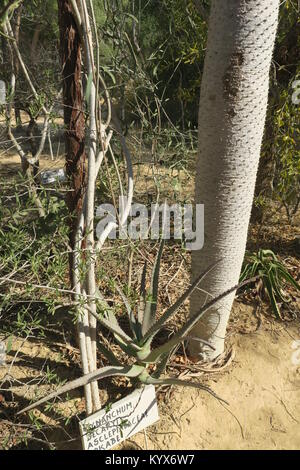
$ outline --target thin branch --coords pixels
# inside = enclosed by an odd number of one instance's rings
[[[86,245],[89,258],[87,262],[88,263],[85,283],[86,291],[89,296],[94,296],[96,291],[95,272],[94,235],[94,214],[95,192],[96,170],[97,125],[96,118],[96,96],[94,60],[92,41],[92,36],[86,2],[82,0],[80,2],[82,14],[83,38],[86,51],[85,57],[88,76],[92,78],[90,93],[88,102],[89,120],[89,143],[88,166],[88,171],[86,195],[86,203],[84,206],[84,213],[86,228]],[[93,363],[96,364],[96,329],[97,323],[95,318],[90,316],[89,326],[90,328],[91,342],[94,359]],[[98,387],[92,386],[93,411],[98,411],[101,407],[99,398]],[[94,300],[91,300],[89,304],[90,309],[96,313],[96,305]]]
[[[121,130],[118,124],[119,123],[115,123],[118,137],[119,137],[121,144],[125,157],[127,165],[128,177],[128,194],[125,207],[119,215],[119,221],[120,229],[125,224],[130,212],[131,207],[132,203],[134,190],[133,179],[133,172],[131,156],[125,141],[124,137],[121,132]],[[102,248],[111,231],[118,227],[118,223],[112,221],[107,224],[105,229],[102,233],[96,245],[96,251],[100,251]]]
[[[23,72],[27,82],[35,98],[35,99],[39,99],[38,94],[34,86],[27,70],[27,68],[22,58],[21,54],[14,36],[14,34],[9,20],[8,19],[4,25],[4,31],[10,38],[12,42],[12,44],[18,59]],[[43,104],[42,109],[44,113],[44,114],[48,114],[48,112],[44,106]]]

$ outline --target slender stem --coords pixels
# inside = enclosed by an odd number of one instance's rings
[[[83,238],[84,217],[82,213],[81,215],[76,233],[75,241],[75,245],[73,253],[73,283],[75,291],[75,301],[80,301],[82,298],[80,278],[80,271],[79,273],[81,247]],[[78,321],[78,325],[79,345],[82,365],[83,373],[87,375],[90,371],[88,360],[87,347],[86,343],[85,318],[84,318],[87,314],[86,310],[79,306],[78,309],[79,316]],[[86,384],[84,388],[85,397],[86,403],[86,411],[89,416],[93,411],[93,404],[91,386],[90,384]]]
[[[134,189],[133,182],[133,171],[131,157],[130,153],[120,129],[116,124],[117,129],[116,130],[122,146],[126,161],[127,165],[128,179],[128,187],[127,191],[128,195],[126,199],[126,204],[119,216],[119,222],[120,228],[123,226],[128,218],[130,211],[133,198]],[[117,228],[117,223],[112,221],[107,224],[105,229],[102,233],[96,245],[96,251],[101,250],[107,238],[113,229]]]
[[[96,163],[97,133],[96,112],[96,91],[94,73],[94,61],[91,32],[89,17],[85,1],[81,0],[81,8],[83,16],[82,20],[83,30],[83,35],[86,51],[86,65],[88,76],[92,78],[88,105],[89,113],[88,172],[85,209],[86,231],[86,245],[88,257],[87,264],[88,262],[85,284],[87,295],[94,297],[96,292],[95,269],[94,236],[94,214]],[[91,346],[94,360],[91,366],[96,364],[96,329],[97,323],[95,317],[90,315],[89,321],[91,340]],[[101,408],[97,385],[97,393],[94,385],[92,391],[93,404],[94,412]],[[96,303],[92,298],[89,302],[89,308],[96,314]]]
[[[89,372],[94,372],[97,368],[97,363],[95,357],[91,336],[90,334],[86,334],[85,337],[86,345],[86,349],[89,366]],[[97,397],[94,406],[98,406],[100,410],[101,406],[99,396],[98,387],[97,382],[93,382],[89,385],[91,385],[91,389],[93,401],[95,401],[95,397]],[[88,310],[84,308],[83,322],[85,330],[89,332],[91,331],[90,327],[91,323],[91,315]],[[83,292],[86,297],[85,290]],[[85,303],[88,303],[87,298]]]
[[[26,66],[23,60],[16,41],[13,32],[11,25],[9,20],[7,20],[4,26],[4,30],[5,34],[9,35],[10,39],[12,40],[12,44],[18,59],[23,72],[27,82],[35,98],[38,99],[38,94],[34,86],[30,77]],[[43,109],[44,114],[48,114],[48,112],[44,106],[42,106],[42,111]]]

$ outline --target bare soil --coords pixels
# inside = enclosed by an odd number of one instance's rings
[[[243,334],[236,332],[232,341],[235,353],[235,357],[231,365],[223,372],[207,374],[205,379],[217,394],[228,402],[229,406],[224,405],[214,398],[204,392],[176,389],[160,406],[161,421],[148,432],[148,449],[209,450],[249,449],[247,450],[262,449],[279,450],[300,448],[300,366],[293,365],[291,358],[293,352],[292,345],[293,339],[299,338],[300,325],[281,325],[266,322],[258,332]],[[234,313],[242,311],[246,322],[252,310],[236,303]],[[141,435],[134,440],[140,447],[145,448],[145,437]]]
[[[295,351],[292,347],[293,341],[300,339],[300,322],[280,323],[265,317],[257,330],[258,321],[254,314],[254,306],[236,302],[234,308],[229,331],[227,345],[232,351],[232,362],[221,371],[197,372],[195,379],[185,366],[183,357],[176,359],[175,366],[185,379],[196,380],[210,386],[218,396],[227,401],[226,405],[204,391],[174,388],[158,391],[160,422],[147,429],[147,434],[141,433],[121,445],[119,449],[175,449],[179,450],[214,449],[300,449],[300,365],[293,364],[292,356]],[[78,352],[75,347],[54,342],[52,344],[32,338],[26,341],[14,338],[6,367],[0,367],[0,374],[3,420],[0,426],[0,442],[5,443],[7,436],[16,436],[10,440],[10,448],[25,448],[25,443],[19,443],[24,426],[29,425],[28,418],[24,417],[15,422],[15,412],[26,404],[30,398],[34,398],[38,388],[38,395],[43,395],[54,387],[43,383],[44,374],[48,367],[57,374],[60,379],[72,379],[79,375]],[[34,410],[33,414],[43,428],[44,436],[40,443],[34,439],[37,433],[33,432],[28,440],[30,448],[47,448],[46,442],[51,442],[58,448],[81,449],[78,437],[78,419],[83,418],[84,401],[79,390],[49,411]],[[119,395],[118,388],[114,386],[107,395],[107,382],[101,391],[103,401],[114,401]],[[71,424],[63,424],[62,418],[69,418]],[[65,426],[66,434],[60,427]],[[16,424],[8,426],[8,422]]]

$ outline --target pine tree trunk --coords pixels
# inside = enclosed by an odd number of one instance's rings
[[[199,150],[197,162],[196,190],[195,201],[205,205],[205,242],[203,250],[192,252],[192,272],[194,276],[215,261],[221,260],[219,264],[200,286],[203,291],[197,290],[191,298],[191,314],[195,313],[210,296],[214,297],[234,285],[238,282],[246,246],[247,234],[253,199],[266,115],[269,85],[269,74],[277,27],[279,0],[212,0],[209,28],[207,51],[202,81],[199,114]],[[188,348],[191,355],[209,361],[219,356],[223,351],[227,325],[234,297],[233,293],[205,315],[193,332],[194,336],[208,341],[214,349],[192,340]]]

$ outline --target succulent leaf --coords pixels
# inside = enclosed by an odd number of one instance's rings
[[[269,250],[261,249],[256,253],[251,254],[246,253],[245,261],[240,280],[246,279],[257,274],[259,274],[261,280],[260,282],[263,287],[263,291],[267,293],[273,311],[277,318],[281,318],[280,307],[278,302],[288,303],[291,299],[284,294],[283,287],[284,289],[284,281],[289,284],[297,290],[300,290],[299,283],[293,278],[285,267],[277,258],[273,251]]]
[[[180,330],[176,333],[173,336],[169,341],[157,348],[152,351],[148,357],[143,360],[147,363],[155,362],[159,356],[171,350],[175,346],[184,340],[190,331],[206,312],[208,310],[217,303],[225,297],[239,288],[251,282],[257,278],[254,278],[243,282],[235,286],[216,297],[204,305],[196,314],[192,316]]]
[[[104,315],[96,314],[87,306],[86,307],[89,312],[104,326],[113,333],[118,335],[124,341],[131,345],[136,350],[141,349],[135,344],[133,339],[131,338],[122,330],[112,309],[103,298],[100,293],[98,289],[96,291],[97,301],[98,307],[99,305]]]
[[[144,375],[140,377],[141,381],[146,384],[159,385],[171,385],[196,388],[203,390],[209,393],[215,398],[220,401],[228,405],[230,405],[225,400],[221,398],[212,390],[208,387],[204,385],[189,381],[186,381],[174,378],[168,377],[160,379],[153,378],[152,376],[144,377]]]
[[[162,374],[164,374],[167,365],[171,355],[172,355],[172,351],[167,353],[166,353],[161,356],[156,368],[155,372],[151,376],[155,379],[159,379]]]
[[[281,277],[282,277],[295,288],[295,289],[300,291],[300,286],[298,282],[285,270],[281,267],[278,268],[278,269],[280,273]]]
[[[144,367],[136,365],[132,366],[120,367],[104,367],[67,383],[56,391],[51,393],[48,395],[18,412],[18,414],[23,413],[32,409],[62,394],[83,386],[88,384],[96,380],[100,380],[108,377],[117,376],[124,376],[132,378],[137,377],[144,371]]]
[[[121,289],[117,284],[116,287],[116,288],[120,295],[123,301],[127,311],[128,315],[129,322],[130,328],[135,338],[137,338],[137,335],[136,320],[131,307],[129,301]]]
[[[145,310],[143,319],[142,330],[142,336],[146,333],[155,320],[157,306],[158,292],[159,279],[160,267],[161,258],[165,242],[162,238],[159,248],[158,253],[156,257],[152,274],[150,290],[149,294],[151,299],[146,301]]]
[[[99,351],[103,354],[112,366],[122,366],[122,364],[117,358],[112,351],[104,346],[104,344],[99,341],[98,343],[97,341],[97,347]]]
[[[137,322],[136,328],[137,332],[138,340],[141,340],[142,336],[142,327],[145,309],[146,288],[146,280],[147,264],[147,260],[144,265],[142,274],[140,290],[140,296],[138,309]]]
[[[104,318],[99,315],[96,315],[97,320],[105,327],[113,333],[119,336],[124,341],[129,344],[137,351],[140,349],[134,342],[134,340],[127,335],[120,327],[120,326],[115,324]]]
[[[160,319],[156,321],[156,323],[152,325],[145,335],[146,340],[150,336],[155,335],[176,312],[185,301],[192,293],[199,284],[206,276],[208,274],[216,267],[219,261],[212,264],[204,271],[199,275],[191,285],[175,303],[162,315]]]
[[[132,357],[137,358],[139,353],[142,351],[142,348],[136,345],[130,344],[129,344],[121,339],[119,336],[115,334],[114,337],[116,342],[120,347],[127,355]]]

